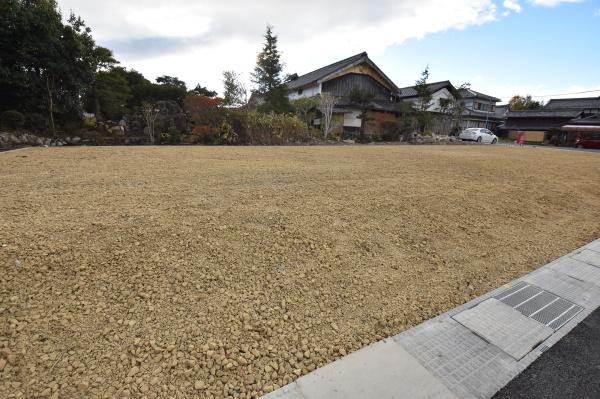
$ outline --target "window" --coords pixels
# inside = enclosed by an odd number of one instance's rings
[[[299,89],[298,89],[297,93],[298,95],[302,95],[303,93],[303,89],[301,88]]]

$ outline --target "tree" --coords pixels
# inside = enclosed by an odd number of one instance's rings
[[[278,49],[278,37],[273,34],[273,26],[267,25],[265,36],[265,42],[262,51],[258,54],[256,67],[252,75],[252,80],[256,87],[252,93],[262,96],[265,101],[261,108],[264,112],[269,112],[284,113],[292,111],[287,95],[287,90],[285,85],[282,81],[281,74],[283,70],[283,64],[281,60],[281,55]]]
[[[216,97],[218,92],[210,90],[207,88],[198,84],[197,84],[195,88],[188,93],[189,94],[198,95],[196,96]]]
[[[176,101],[181,107],[187,93],[186,83],[177,78],[165,75],[156,79],[157,85],[153,85],[149,87],[150,91],[150,97],[155,101],[163,100],[166,101]]]
[[[223,83],[224,87],[223,104],[228,107],[241,107],[247,105],[248,101],[248,97],[246,88],[244,84],[240,81],[240,75],[233,71],[223,71]]]
[[[531,95],[522,96],[518,95],[513,96],[509,102],[509,110],[531,110],[540,109],[543,105],[541,102],[533,100]]]
[[[338,101],[337,97],[334,96],[328,93],[323,93],[319,95],[319,100],[317,106],[322,115],[321,122],[322,129],[324,134],[324,138],[327,139],[330,132],[332,128],[331,123],[332,122],[333,110]]]
[[[43,112],[47,117],[53,135],[56,134],[56,126],[71,121],[81,120],[82,108],[82,99],[89,91],[97,72],[115,61],[110,51],[96,45],[90,30],[80,18],[72,14],[65,23],[55,0],[2,0],[0,4],[0,82],[0,109],[16,108],[24,113],[38,115]]]
[[[457,90],[451,90],[452,97],[446,99],[442,98],[439,100],[440,104],[440,112],[443,116],[443,118],[450,126],[450,132],[451,134],[455,133],[461,129],[463,115],[466,108],[462,97],[460,93],[464,90],[468,90],[471,84],[467,82],[462,84]]]
[[[348,101],[352,104],[358,106],[361,111],[357,117],[357,118],[361,120],[360,134],[358,139],[362,142],[368,141],[365,132],[367,122],[372,121],[369,112],[369,106],[371,102],[375,96],[371,93],[361,89],[357,88],[353,88],[350,92],[348,96]]]
[[[295,114],[309,126],[312,126],[312,123],[315,117],[315,111],[319,102],[319,97],[303,97],[290,102],[297,113]]]
[[[282,84],[281,74],[283,70],[283,65],[281,61],[281,56],[278,49],[278,37],[273,34],[273,27],[267,24],[266,32],[264,36],[265,42],[262,51],[258,54],[256,67],[252,76],[252,80],[256,85],[254,92],[263,95],[273,90]]]
[[[124,68],[115,68],[108,71],[101,71],[96,75],[91,93],[87,100],[87,109],[93,109],[97,120],[103,120],[105,118],[109,120],[118,121],[129,111],[127,105],[132,95],[131,89],[125,77],[125,73]]]
[[[157,78],[156,77],[156,81],[158,84],[171,86],[184,89],[188,90],[187,89],[185,82],[182,81],[176,77],[168,76],[169,75],[164,75]]]
[[[155,122],[160,112],[160,108],[152,104],[146,103],[143,107],[143,112],[147,127],[149,137],[151,144],[155,144],[155,131],[154,133]]]
[[[432,93],[428,83],[429,73],[429,65],[422,71],[420,79],[415,82],[415,90],[418,96],[417,109],[417,118],[419,125],[419,130],[424,131],[430,123],[432,117],[428,110],[432,104],[431,104],[433,93]]]

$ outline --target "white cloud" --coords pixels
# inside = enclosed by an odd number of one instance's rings
[[[517,13],[519,13],[522,11],[522,7],[517,0],[504,0],[503,6],[507,9],[511,10]]]
[[[582,0],[530,0],[531,3],[535,5],[549,7],[553,7],[559,5],[563,3],[578,3],[584,1]]]
[[[367,51],[372,55],[382,54],[389,47],[411,38],[421,38],[428,34],[480,25],[493,21],[500,16],[493,0],[380,0],[375,4],[361,0],[305,0],[301,2],[257,0],[251,3],[244,0],[206,1],[186,0],[107,0],[100,2],[81,0],[59,0],[60,7],[66,12],[72,10],[86,21],[100,44],[114,49],[118,58],[128,67],[134,67],[151,78],[161,74],[177,75],[191,85],[199,82],[212,88],[221,89],[221,72],[227,68],[248,74],[253,68],[256,55],[262,45],[264,29],[267,23],[274,25],[289,72],[303,73],[362,51]]]

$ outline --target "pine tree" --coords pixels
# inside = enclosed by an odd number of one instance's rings
[[[252,76],[252,80],[256,85],[255,93],[263,95],[268,93],[279,87],[282,83],[281,73],[283,69],[283,65],[281,61],[281,55],[278,49],[278,40],[277,36],[273,34],[273,26],[267,25],[263,50],[258,54],[256,67]]]
[[[257,58],[257,64],[252,75],[252,80],[256,87],[253,93],[260,96],[264,99],[264,103],[259,108],[264,112],[287,113],[294,111],[287,96],[287,89],[281,75],[283,68],[283,64],[281,60],[281,55],[277,46],[278,40],[277,36],[273,34],[273,30],[272,26],[268,25],[264,36],[265,41],[263,49]]]

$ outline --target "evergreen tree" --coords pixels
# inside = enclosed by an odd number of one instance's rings
[[[197,84],[195,88],[187,94],[191,94],[199,96],[211,97],[215,97],[219,94],[217,92],[209,89],[201,85],[202,84]]]
[[[421,78],[415,82],[415,90],[417,93],[419,98],[417,115],[418,129],[421,133],[425,131],[431,123],[432,117],[428,110],[431,104],[433,93],[432,93],[428,83],[429,73],[429,65],[421,72]]]
[[[278,38],[273,32],[273,27],[268,25],[266,29],[264,46],[257,58],[257,64],[252,75],[252,80],[256,87],[253,93],[262,96],[265,101],[261,108],[265,112],[287,113],[293,110],[287,97],[287,91],[281,76],[283,69],[283,64],[281,60],[281,55],[278,49]]]
[[[278,37],[273,34],[273,27],[268,25],[266,29],[264,46],[262,51],[258,54],[256,67],[252,76],[252,80],[256,85],[255,93],[263,95],[270,92],[282,84],[281,74],[283,70],[283,65],[281,61],[281,55],[278,49]]]

